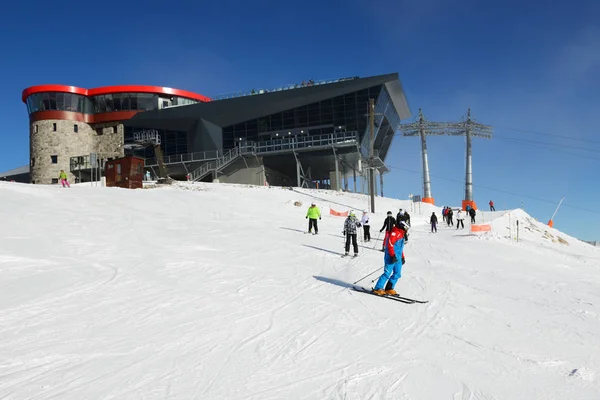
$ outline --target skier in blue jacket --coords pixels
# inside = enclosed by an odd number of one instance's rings
[[[405,241],[405,237],[409,228],[405,222],[401,221],[396,221],[396,225],[392,229],[385,243],[384,260],[385,265],[383,273],[378,280],[373,290],[373,294],[382,295],[386,294],[391,295],[396,295],[397,293],[394,288],[401,275],[402,266],[405,262],[403,251]],[[398,255],[402,256],[399,261]]]

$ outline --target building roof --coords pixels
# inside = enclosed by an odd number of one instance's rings
[[[385,85],[398,114],[401,119],[408,119],[410,115],[409,107],[397,73],[348,80],[321,85],[309,86],[286,90],[265,93],[189,105],[141,112],[125,123],[128,126],[140,128],[169,129],[186,131],[201,119],[208,121],[220,127],[234,125],[258,117],[288,110],[308,104],[358,91],[379,85]]]
[[[31,95],[36,93],[53,92],[58,92],[76,94],[84,96],[94,96],[117,93],[143,93],[160,94],[183,97],[203,102],[211,101],[211,99],[203,95],[184,90],[177,89],[166,87],[135,85],[128,85],[110,86],[90,89],[86,89],[73,86],[52,84],[40,85],[27,88],[22,92],[22,100],[25,104],[27,98]]]
[[[20,167],[4,172],[0,173],[0,177],[7,177],[16,175],[27,174],[30,172],[30,168],[28,165]]]

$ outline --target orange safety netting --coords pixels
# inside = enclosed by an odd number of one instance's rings
[[[490,224],[482,224],[476,225],[472,224],[471,227],[471,232],[489,232],[493,229],[492,228]]]
[[[348,211],[344,212],[339,212],[334,210],[330,208],[330,214],[336,216],[340,216],[347,217],[348,215]]]

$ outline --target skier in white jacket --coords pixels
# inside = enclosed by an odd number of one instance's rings
[[[464,228],[464,219],[465,217],[463,212],[459,209],[456,216],[457,222],[457,228],[458,230],[461,225],[463,230]]]
[[[365,211],[364,211],[360,222],[363,228],[364,234],[364,240],[365,242],[369,242],[371,238],[370,233],[369,214]]]

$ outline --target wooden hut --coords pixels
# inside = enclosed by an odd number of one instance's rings
[[[108,161],[105,164],[106,187],[117,187],[133,189],[144,188],[142,183],[143,177],[144,159],[136,156],[128,156]]]

